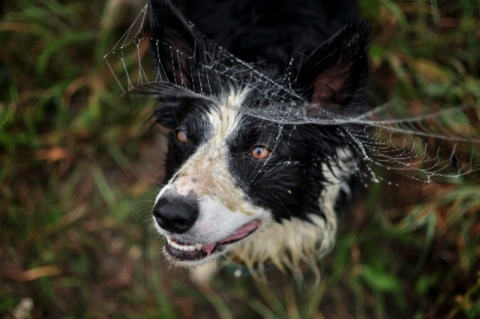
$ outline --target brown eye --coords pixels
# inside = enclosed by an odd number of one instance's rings
[[[252,157],[256,158],[257,159],[264,159],[268,158],[270,154],[270,150],[264,146],[256,146],[256,147],[252,149],[250,153]]]
[[[176,136],[179,142],[180,141],[182,143],[187,143],[189,141],[188,138],[187,134],[184,130],[180,129],[178,130],[177,131]]]

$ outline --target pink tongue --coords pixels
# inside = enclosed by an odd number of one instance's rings
[[[207,244],[203,245],[203,250],[207,252],[208,255],[210,255],[217,245],[218,244]]]
[[[261,222],[258,220],[253,220],[253,221],[246,224],[236,230],[229,236],[221,241],[217,243],[209,244],[204,244],[203,249],[209,254],[214,250],[217,245],[224,243],[230,242],[235,240],[240,239],[246,236],[260,225]]]

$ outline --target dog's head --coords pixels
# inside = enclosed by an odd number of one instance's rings
[[[171,129],[166,166],[167,182],[156,198],[153,214],[156,230],[167,238],[165,252],[174,260],[185,265],[196,265],[215,258],[259,233],[280,236],[264,229],[283,230],[272,225],[330,223],[335,233],[334,209],[344,178],[350,176],[341,170],[353,157],[356,150],[349,150],[348,135],[341,126],[310,124],[290,124],[255,115],[252,111],[268,108],[281,112],[283,107],[272,106],[272,100],[283,104],[287,93],[295,97],[289,101],[300,106],[304,113],[318,113],[322,107],[334,106],[346,113],[353,112],[363,104],[367,69],[367,52],[369,40],[369,26],[364,22],[357,22],[347,26],[332,38],[304,57],[302,62],[290,68],[291,86],[283,87],[281,83],[263,75],[266,70],[246,64],[231,56],[231,64],[240,65],[235,72],[243,74],[235,79],[228,73],[233,67],[226,65],[221,71],[215,68],[215,50],[222,50],[204,37],[166,1],[151,1],[151,51],[163,84],[158,86],[161,103],[155,114],[158,123]],[[253,246],[261,246],[272,239],[258,237]],[[322,233],[314,235],[321,242]],[[296,238],[288,238],[284,241],[295,242]],[[294,231],[284,235],[296,236]]]

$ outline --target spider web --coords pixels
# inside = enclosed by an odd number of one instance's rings
[[[474,151],[480,147],[479,130],[472,122],[472,113],[478,123],[479,110],[465,106],[445,108],[438,106],[415,111],[414,117],[402,101],[392,101],[376,107],[365,113],[354,115],[345,114],[333,107],[314,108],[317,112],[312,112],[308,102],[292,89],[291,77],[291,68],[295,61],[293,56],[283,78],[277,78],[257,70],[256,65],[247,63],[239,59],[208,39],[192,26],[197,38],[206,45],[205,62],[196,61],[194,56],[189,56],[166,43],[151,38],[148,33],[148,20],[149,6],[146,5],[129,28],[104,58],[110,70],[124,94],[159,97],[166,96],[192,97],[217,102],[219,92],[228,92],[236,86],[255,92],[255,98],[247,101],[240,106],[235,106],[238,111],[262,119],[278,123],[282,125],[295,125],[310,124],[343,126],[351,147],[361,154],[361,161],[353,168],[364,181],[378,182],[382,180],[375,172],[377,168],[399,172],[419,181],[428,182],[437,177],[444,178],[459,177],[479,169],[478,158]],[[153,42],[159,48],[164,45],[170,52],[170,62],[174,76],[169,78],[164,67],[164,61],[150,53],[149,47]],[[191,82],[189,86],[180,67],[182,58],[189,61]]]

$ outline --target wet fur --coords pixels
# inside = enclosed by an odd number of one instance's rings
[[[322,256],[332,249],[335,240],[338,206],[348,206],[349,186],[355,173],[360,152],[349,139],[348,131],[354,127],[309,124],[299,125],[279,124],[236,111],[239,105],[249,104],[256,94],[242,86],[225,88],[224,83],[212,81],[212,97],[188,97],[173,94],[161,96],[161,106],[154,113],[157,123],[171,129],[166,164],[166,186],[157,197],[156,201],[169,192],[186,197],[193,193],[200,203],[206,198],[222,209],[215,221],[206,221],[205,212],[199,218],[200,227],[196,224],[184,235],[175,235],[184,241],[217,240],[221,235],[203,235],[204,230],[210,226],[213,232],[226,227],[231,218],[223,215],[228,214],[240,224],[255,218],[262,219],[262,227],[244,240],[229,247],[228,255],[252,268],[271,262],[280,268],[286,267],[295,268],[302,261],[309,261]],[[236,56],[249,63],[256,63],[260,71],[276,79],[287,78],[293,89],[309,104],[308,111],[315,112],[320,108],[333,108],[347,114],[356,114],[364,109],[365,89],[368,68],[367,57],[370,29],[364,21],[357,21],[357,5],[353,0],[336,1],[290,0],[260,1],[256,0],[224,1],[203,0],[179,2],[179,6],[198,29]],[[193,90],[201,85],[203,80],[190,74],[192,60],[184,58],[191,55],[198,61],[207,61],[210,45],[188,21],[184,19],[168,1],[151,1],[152,19],[151,49],[154,60],[162,60],[162,68],[171,81]],[[267,145],[271,150],[271,157],[262,163],[248,155],[255,145]],[[176,128],[181,128],[192,134],[188,144],[178,142],[175,137]],[[175,61],[168,49],[173,47],[179,53]],[[171,235],[156,225],[161,235]],[[288,65],[293,54],[297,56],[293,65]]]

